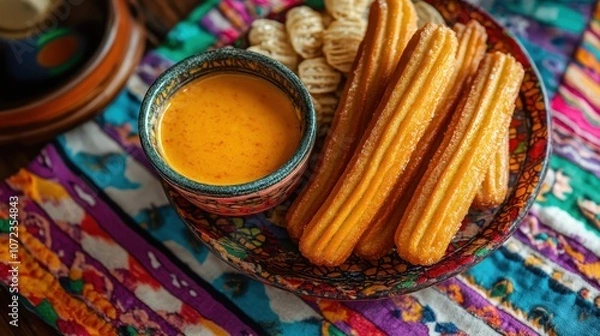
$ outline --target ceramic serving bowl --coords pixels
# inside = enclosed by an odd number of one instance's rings
[[[510,129],[510,170],[509,193],[504,203],[483,213],[472,209],[466,217],[460,230],[454,238],[442,260],[430,266],[417,266],[400,259],[395,251],[375,261],[370,261],[353,256],[345,263],[337,267],[315,266],[302,256],[296,245],[287,235],[284,219],[288,206],[296,195],[270,211],[246,217],[214,215],[199,208],[166,184],[166,192],[177,212],[195,237],[202,242],[214,253],[239,271],[255,279],[300,295],[342,300],[377,299],[412,292],[430,286],[464,271],[481,261],[503,244],[512,234],[533,203],[546,170],[549,153],[549,117],[546,98],[540,77],[533,63],[516,39],[485,12],[465,2],[457,0],[428,0],[438,9],[449,25],[459,22],[465,23],[472,19],[478,20],[487,30],[489,50],[510,53],[524,66],[525,76],[516,105]],[[307,171],[303,180],[308,179],[311,171]],[[315,149],[314,156],[320,153]]]
[[[190,57],[176,64],[164,72],[149,89],[142,103],[139,122],[140,137],[143,149],[162,179],[194,205],[209,212],[224,215],[246,215],[261,212],[279,204],[289,196],[298,184],[305,169],[316,138],[316,116],[310,95],[297,76],[285,66],[265,56],[241,49],[227,48],[207,52]],[[291,158],[273,173],[254,181],[237,185],[219,186],[200,183],[187,178],[170,167],[161,154],[157,140],[157,130],[161,116],[171,96],[190,81],[209,75],[225,72],[244,73],[267,80],[279,87],[290,99],[301,121],[301,137],[299,146]]]

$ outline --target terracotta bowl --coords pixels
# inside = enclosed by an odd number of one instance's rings
[[[395,251],[374,262],[353,256],[344,264],[338,267],[323,267],[313,265],[300,254],[296,245],[290,240],[284,227],[284,219],[287,208],[293,197],[274,209],[251,216],[239,217],[213,215],[197,207],[168,185],[164,186],[167,194],[179,215],[194,235],[219,257],[241,272],[255,279],[300,295],[342,300],[375,299],[412,292],[430,286],[462,272],[478,263],[502,245],[513,233],[533,203],[546,170],[549,154],[549,117],[546,97],[539,74],[525,50],[514,37],[485,12],[463,1],[456,0],[429,2],[439,10],[448,24],[476,19],[487,29],[489,49],[510,53],[523,64],[526,73],[517,103],[510,130],[510,173],[509,192],[504,204],[484,212],[470,211],[441,261],[429,266],[417,266],[400,259]]]
[[[106,2],[96,1],[103,24],[101,32],[92,33],[91,43],[96,40],[97,46],[91,50],[88,58],[76,71],[54,81],[30,86],[30,90],[20,91],[13,100],[5,97],[0,102],[0,144],[15,142],[34,142],[47,139],[87,119],[107,105],[123,87],[141,58],[145,44],[143,27],[132,15],[125,0],[111,0]],[[94,33],[100,35],[93,38]]]

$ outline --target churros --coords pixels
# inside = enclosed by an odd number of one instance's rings
[[[416,30],[416,13],[410,0],[377,0],[371,7],[366,35],[345,85],[343,93],[339,103],[315,171],[300,195],[292,204],[287,213],[286,224],[290,237],[294,240],[299,240],[305,227],[325,200],[342,174],[371,118],[407,43]]]
[[[474,20],[465,25],[457,24],[452,28],[457,34],[458,46],[455,71],[449,85],[444,104],[439,105],[427,130],[419,142],[410,160],[390,195],[385,201],[386,206],[382,207],[374,217],[371,223],[360,239],[355,249],[357,255],[370,259],[377,259],[390,252],[394,245],[394,236],[397,226],[416,187],[428,164],[440,143],[443,136],[443,131],[447,126],[459,100],[462,91],[470,85],[472,78],[485,54],[487,35],[484,27]]]
[[[430,265],[441,259],[466,214],[485,175],[485,170],[493,158],[490,154],[497,150],[508,129],[514,109],[514,103],[519,91],[524,73],[523,67],[511,56],[497,52],[485,56],[477,72],[473,83],[461,100],[441,143],[417,188],[398,226],[395,236],[395,243],[399,256],[413,264]]]
[[[375,116],[343,174],[329,196],[305,229],[299,244],[301,253],[314,264],[332,266],[340,265],[348,258],[371,219],[380,208],[406,165],[414,149],[430,121],[437,106],[443,102],[444,90],[453,75],[457,44],[457,40],[453,31],[445,26],[431,23],[417,31],[406,48],[378,107]]]
[[[492,163],[487,167],[484,180],[477,193],[473,203],[473,207],[481,210],[500,205],[504,200],[508,191],[509,169],[509,137],[507,132],[499,149],[494,153]]]

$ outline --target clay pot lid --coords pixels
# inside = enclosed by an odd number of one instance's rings
[[[88,119],[107,105],[118,94],[125,84],[141,58],[145,47],[145,34],[144,29],[140,22],[131,15],[124,0],[111,0],[110,4],[114,11],[115,22],[111,25],[108,38],[103,38],[103,44],[97,48],[95,55],[80,71],[67,81],[34,100],[18,106],[0,110],[0,144],[17,142],[24,143],[37,142],[51,138],[60,132],[72,127]],[[61,104],[66,108],[56,109],[57,104]],[[54,113],[44,113],[50,110]]]
[[[22,37],[27,36],[39,30],[43,21],[64,1],[62,0],[4,0],[0,2],[0,36],[5,37]]]

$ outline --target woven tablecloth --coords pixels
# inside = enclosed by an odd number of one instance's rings
[[[552,111],[553,153],[542,189],[533,208],[507,243],[484,261],[463,274],[420,292],[378,301],[345,302],[303,299],[250,279],[232,269],[194,240],[169,204],[156,177],[140,147],[136,126],[140,99],[155,77],[175,62],[194,53],[232,43],[243,34],[253,20],[296,4],[294,0],[208,0],[177,25],[160,47],[147,53],[125,89],[100,116],[62,135],[45,148],[32,163],[0,184],[0,276],[7,287],[14,282],[11,271],[18,260],[20,309],[29,308],[65,335],[197,335],[220,334],[249,335],[375,335],[384,334],[407,335],[488,335],[501,334],[600,335],[600,4],[592,0],[550,0],[470,1],[485,8],[520,39],[539,68],[548,92]],[[17,254],[10,254],[10,216],[16,195],[19,217]]]

